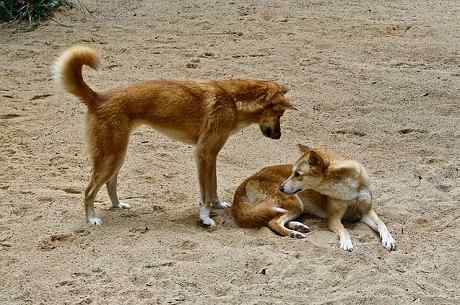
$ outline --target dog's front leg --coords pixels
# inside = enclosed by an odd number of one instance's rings
[[[203,225],[214,226],[215,222],[210,217],[210,209],[220,202],[217,195],[217,188],[216,165],[217,155],[225,142],[221,137],[216,138],[216,134],[202,137],[196,147],[195,155],[197,166],[200,190],[200,220]]]
[[[214,202],[217,201],[217,186],[213,178],[214,172],[212,167],[215,167],[216,161],[216,157],[211,156],[207,156],[202,152],[197,151],[196,155],[196,159],[198,171],[199,184],[200,190],[200,203],[199,213],[200,221],[203,225],[210,226],[214,226],[215,222],[210,217],[210,210]]]
[[[339,200],[329,199],[327,211],[328,213],[328,226],[330,230],[338,234],[340,243],[340,248],[346,251],[353,251],[353,246],[350,234],[344,227],[342,223],[342,219],[348,207],[346,202]]]
[[[383,247],[390,251],[392,251],[396,249],[396,244],[391,234],[388,230],[386,226],[373,209],[372,208],[369,212],[362,217],[361,222],[365,223],[366,224],[380,235]]]

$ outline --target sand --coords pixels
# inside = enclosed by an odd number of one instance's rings
[[[61,11],[51,20],[32,31],[20,31],[16,26],[2,25],[0,31],[0,304],[382,304],[460,304],[460,212],[458,208],[460,196],[460,38],[459,1],[321,1],[85,1],[75,9]],[[84,136],[85,107],[75,98],[57,89],[51,78],[50,64],[65,48],[78,43],[99,49],[102,57],[101,70],[84,72],[92,88],[103,89],[145,79],[198,79],[259,78],[279,81],[291,88],[289,95],[300,111],[287,113],[282,122],[283,136],[279,141],[263,138],[256,125],[233,136],[218,157],[219,196],[229,201],[240,181],[267,165],[291,162],[297,158],[296,143],[327,145],[364,163],[372,179],[377,210],[395,238],[399,249],[391,254],[384,250],[375,234],[363,224],[348,224],[356,248],[351,254],[338,249],[336,236],[318,219],[304,219],[314,229],[305,241],[279,237],[267,229],[240,229],[224,214],[216,231],[208,231],[197,224],[198,189],[192,147],[173,141],[145,127],[132,135],[128,156],[120,177],[119,197],[134,207],[130,210],[112,211],[105,190],[100,191],[95,206],[106,223],[100,227],[85,225],[81,201],[90,171]]]

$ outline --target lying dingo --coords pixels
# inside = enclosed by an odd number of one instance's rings
[[[347,160],[338,155],[319,148],[315,150],[299,144],[302,155],[293,165],[280,165],[265,168],[242,183],[235,193],[232,209],[232,214],[239,225],[243,227],[256,227],[267,225],[274,231],[281,235],[299,238],[305,238],[309,228],[300,222],[293,221],[301,215],[306,213],[327,219],[330,230],[338,234],[340,241],[340,246],[343,250],[352,251],[353,247],[350,235],[341,222],[343,218],[350,221],[361,221],[380,234],[382,244],[386,249],[391,251],[395,249],[395,242],[387,228],[374,211],[372,204],[372,197],[369,178],[363,166],[354,160]]]

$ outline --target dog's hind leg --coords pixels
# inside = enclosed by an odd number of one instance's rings
[[[85,192],[85,198],[84,200],[86,217],[88,223],[97,225],[101,225],[103,222],[96,214],[94,208],[94,201],[97,194],[101,187],[111,179],[117,172],[123,160],[124,155],[111,155],[102,160],[98,160],[94,167],[92,176],[89,184]]]
[[[303,233],[307,233],[311,232],[311,229],[306,225],[301,222],[295,221],[291,221],[287,223],[287,227],[290,229]]]
[[[301,215],[301,212],[296,210],[292,212],[292,210],[287,213],[279,216],[271,220],[268,225],[272,230],[282,236],[289,236],[295,238],[306,238],[307,236],[303,233],[293,229],[288,228],[284,225],[287,223],[291,223],[291,220],[293,220],[297,218]]]
[[[120,202],[118,197],[117,190],[117,181],[118,173],[117,171],[112,177],[106,184],[107,190],[112,204],[112,208],[115,209],[119,208],[124,209],[129,209],[130,205],[126,203]]]
[[[383,222],[378,216],[372,208],[367,214],[362,217],[361,222],[367,224],[370,228],[379,233],[382,243],[383,247],[390,251],[392,251],[396,249],[396,244],[393,238],[388,230],[386,226]]]
[[[98,122],[90,116],[88,122],[89,150],[93,163],[93,168],[92,175],[90,182],[85,191],[84,203],[87,222],[91,224],[99,225],[104,222],[97,216],[94,209],[94,201],[97,194],[101,187],[107,182],[109,195],[112,201],[112,205],[118,202],[116,194],[116,184],[117,180],[116,176],[124,160],[129,136],[129,128],[117,128],[113,126],[109,126],[102,124],[105,122]]]

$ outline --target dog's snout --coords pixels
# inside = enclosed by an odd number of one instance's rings
[[[284,186],[282,183],[279,187],[279,191],[283,193],[286,192],[284,190]]]
[[[261,130],[264,135],[264,136],[268,137],[272,139],[280,139],[281,137],[281,130],[276,128],[261,126]]]
[[[261,131],[264,136],[269,137],[271,138],[272,136],[272,128],[270,127],[261,125],[260,128]]]
[[[276,131],[272,132],[270,137],[273,139],[280,139],[281,137],[281,132],[279,131]]]

